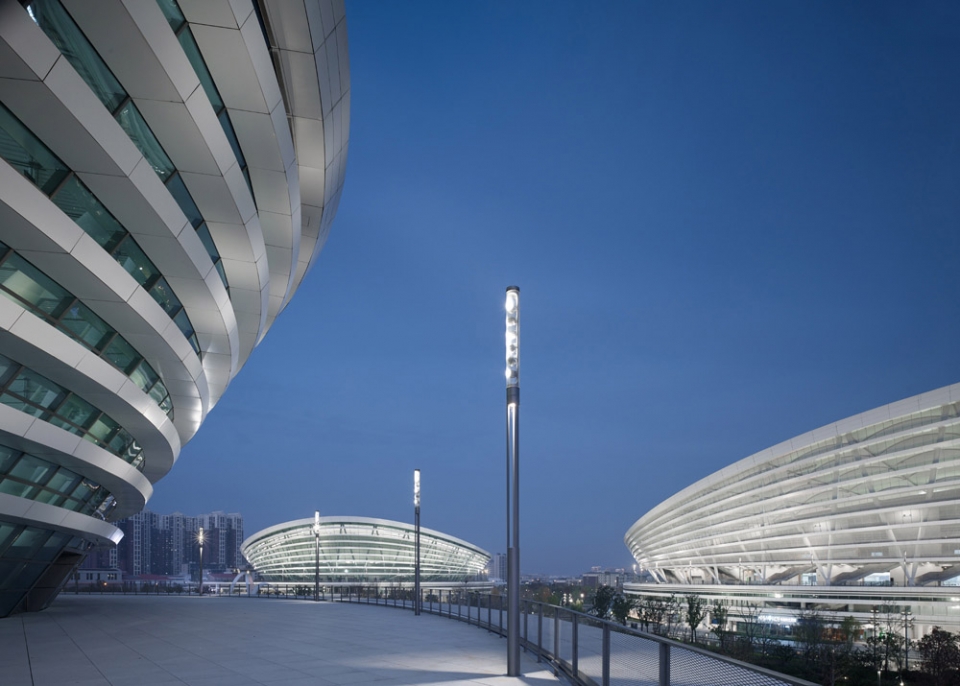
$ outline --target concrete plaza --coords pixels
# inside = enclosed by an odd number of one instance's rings
[[[475,626],[431,615],[414,616],[409,610],[325,602],[214,597],[78,596],[64,594],[47,610],[0,620],[0,683],[4,686],[241,686],[334,686],[444,684],[499,686],[557,686],[557,678],[525,653],[522,658],[523,678],[506,677],[506,641]]]

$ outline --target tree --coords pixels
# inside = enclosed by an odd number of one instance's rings
[[[599,586],[594,594],[592,602],[593,604],[592,613],[599,618],[605,618],[610,612],[611,606],[617,594],[616,588],[604,585]]]
[[[708,611],[708,607],[700,595],[691,593],[684,596],[686,603],[686,614],[685,612],[686,621],[691,631],[691,641],[696,644],[696,629],[702,622],[706,616]]]
[[[722,600],[714,605],[712,612],[712,619],[711,632],[715,634],[718,640],[721,652],[726,652],[726,639],[729,633],[726,628],[728,617],[728,611]]]
[[[634,607],[634,601],[622,593],[618,593],[614,598],[611,605],[611,611],[616,620],[626,626],[626,621],[630,613]]]
[[[950,683],[956,671],[960,669],[960,636],[935,626],[930,634],[926,635],[917,642],[917,647],[924,660],[923,670],[932,676],[935,686],[945,686]]]
[[[671,593],[668,598],[664,599],[664,606],[662,630],[662,635],[669,637],[674,634],[674,627],[680,624],[682,620],[681,615],[681,604],[675,593]]]

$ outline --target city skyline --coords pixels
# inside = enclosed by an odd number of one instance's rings
[[[571,574],[594,565],[623,568],[632,562],[621,538],[638,516],[693,482],[753,453],[837,420],[957,381],[953,348],[959,319],[951,259],[956,244],[959,96],[952,87],[960,57],[946,27],[960,19],[952,4],[851,6],[749,3],[659,7],[624,2],[586,9],[575,3],[513,5],[348,3],[352,88],[350,166],[336,225],[316,268],[169,476],[157,484],[151,509],[243,511],[250,531],[313,513],[412,520],[412,470],[423,470],[423,523],[497,552],[504,549],[503,288],[515,282],[524,294],[521,354],[522,572]]]

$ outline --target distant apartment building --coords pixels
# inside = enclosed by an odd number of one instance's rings
[[[489,578],[492,580],[506,581],[507,577],[507,555],[502,553],[495,553],[492,557],[490,564]]]
[[[244,539],[242,516],[238,513],[215,512],[196,516],[187,516],[178,512],[164,516],[145,510],[116,523],[125,535],[115,548],[96,552],[88,556],[82,567],[89,569],[111,568],[121,570],[125,576],[159,575],[170,576],[192,575],[198,571],[200,558],[198,535],[200,527],[204,529],[203,563],[205,572],[230,571],[245,565],[239,548]]]

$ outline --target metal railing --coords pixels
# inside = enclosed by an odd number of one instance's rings
[[[706,649],[651,634],[569,609],[535,601],[521,600],[521,647],[529,654],[533,654],[539,663],[547,663],[557,674],[562,673],[579,686],[817,686],[811,682],[786,675],[713,653]],[[506,637],[507,599],[502,596],[443,589],[423,595],[420,612],[456,619]],[[412,592],[384,597],[374,589],[358,589],[340,597],[340,601],[382,605],[414,609]]]

